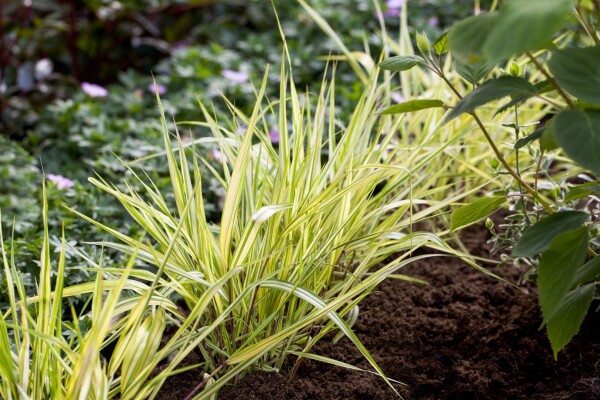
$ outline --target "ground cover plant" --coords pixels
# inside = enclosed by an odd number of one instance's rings
[[[384,61],[380,66],[395,71],[404,71],[421,64],[446,81],[459,100],[445,118],[445,123],[458,125],[452,121],[463,113],[471,115],[485,137],[502,167],[513,179],[505,194],[482,198],[453,213],[452,228],[457,229],[487,216],[514,196],[519,217],[512,237],[504,238],[513,245],[512,256],[525,258],[536,267],[539,300],[547,332],[555,357],[577,332],[597,292],[597,278],[600,273],[596,241],[596,182],[594,176],[584,175],[586,182],[578,185],[570,185],[568,180],[560,181],[560,166],[544,164],[545,153],[560,147],[574,162],[595,175],[599,172],[596,144],[599,122],[597,108],[600,101],[597,95],[599,44],[597,12],[599,5],[593,2],[564,0],[543,3],[507,1],[496,11],[469,18],[456,24],[432,45],[423,34],[416,38],[422,56],[398,56]],[[510,165],[489,134],[489,128],[479,115],[479,109],[491,102],[508,96],[513,99],[496,109],[496,115],[514,110],[514,121],[506,125],[515,130],[514,150],[516,163]],[[536,130],[524,137],[519,134],[533,124],[520,113],[520,106],[531,99],[544,102],[548,105],[546,122],[535,121]],[[474,87],[470,93],[460,92],[446,77],[443,60],[448,54],[453,57],[455,70]],[[442,100],[409,100],[392,108],[388,112],[399,113],[434,107],[446,107]],[[538,161],[523,168],[518,156],[539,139]],[[553,195],[537,183],[541,175],[557,181],[551,188],[559,192]],[[505,72],[496,77],[486,79],[497,64],[508,60]],[[513,59],[523,53],[527,59]],[[570,24],[580,25],[580,33]],[[509,36],[520,40],[505,40]]]

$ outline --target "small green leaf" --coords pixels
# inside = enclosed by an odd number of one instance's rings
[[[571,289],[572,288],[594,281],[600,277],[600,256],[596,256],[587,262],[577,270],[575,276],[571,285]]]
[[[381,111],[380,114],[384,115],[393,114],[399,114],[403,113],[416,111],[433,108],[442,107],[445,105],[441,100],[410,100],[412,101],[403,102],[387,108]]]
[[[463,113],[472,111],[476,108],[487,103],[501,98],[507,96],[511,96],[528,95],[536,93],[536,87],[524,79],[510,76],[504,76],[493,80],[489,80],[460,100],[452,111],[448,115],[445,120],[446,123],[455,118]]]
[[[512,257],[532,257],[546,250],[554,239],[562,233],[579,227],[584,224],[588,217],[587,213],[579,211],[561,211],[550,215],[542,219],[524,231],[522,237],[515,245],[512,253]]]
[[[552,42],[552,38],[555,33],[567,24],[569,15],[574,5],[574,0],[546,0],[542,1],[506,0],[499,12],[494,25],[490,30],[483,46],[483,54],[488,60],[498,61],[509,58],[513,55],[542,48]]]
[[[555,130],[555,118],[551,118],[546,124],[543,130],[541,139],[540,140],[541,149],[545,151],[551,151],[559,147],[556,139]]]
[[[447,37],[448,39],[448,31],[447,31],[441,35],[435,42],[433,45],[433,48],[436,54],[441,55],[445,54],[448,50],[449,49],[448,44]]]
[[[423,64],[426,62],[422,57],[414,55],[403,55],[389,58],[379,63],[379,68],[396,72],[405,71],[410,69],[419,64]]]
[[[575,97],[591,104],[600,105],[600,46],[584,48],[571,48],[556,50],[552,52],[552,57],[548,62],[548,66],[559,85],[565,89]]]
[[[472,203],[461,207],[455,210],[451,216],[451,231],[453,231],[476,222],[483,218],[488,216],[499,207],[506,202],[506,198],[503,196],[497,196],[493,197],[488,197],[477,199]]]
[[[472,84],[476,84],[483,79],[495,68],[495,64],[485,61],[481,61],[479,62],[469,63],[467,64],[455,63],[455,68],[458,74],[467,81]]]
[[[592,283],[573,290],[568,293],[551,319],[547,321],[546,325],[547,334],[553,350],[555,360],[558,353],[578,333],[594,297],[594,284]]]
[[[422,55],[427,58],[430,54],[431,50],[431,46],[428,38],[425,32],[424,31],[420,33],[417,32],[416,38],[417,46]]]
[[[544,128],[542,128],[534,131],[534,132],[527,136],[516,141],[515,146],[514,144],[514,149],[517,150],[542,137],[543,132]]]
[[[600,175],[600,111],[567,110],[560,113],[554,118],[555,122],[555,134],[557,142],[564,150],[569,157],[582,166],[591,170],[597,175]]]
[[[542,311],[544,322],[550,321],[554,316],[569,291],[577,270],[584,262],[587,255],[587,248],[589,237],[587,227],[581,227],[576,229],[567,231],[562,230],[560,235],[556,236],[551,242],[548,249],[543,252],[541,258],[537,271],[537,280],[539,296],[539,300]]]
[[[453,55],[460,63],[465,64],[481,61],[484,59],[482,48],[491,30],[496,23],[498,13],[486,13],[467,18],[453,25],[449,32],[448,39],[448,45],[450,50]]]
[[[588,183],[581,184],[571,188],[565,197],[565,201],[570,201],[577,200],[592,194],[600,192],[600,182],[586,182]]]

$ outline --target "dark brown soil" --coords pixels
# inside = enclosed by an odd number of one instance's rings
[[[457,259],[438,258],[410,266],[402,272],[429,281],[429,286],[391,280],[383,283],[361,305],[361,315],[354,328],[359,337],[389,377],[404,382],[409,386],[394,385],[405,399],[600,399],[600,314],[590,312],[579,334],[555,360],[543,331],[539,330],[541,321],[535,289],[531,286],[518,289],[483,274]],[[270,399],[276,400],[387,399],[398,398],[382,379],[370,374],[351,371],[321,363],[305,360],[293,382],[287,382],[287,372],[249,374],[235,386],[221,391],[219,399],[235,400]],[[334,345],[324,341],[314,350],[319,353],[368,369],[368,364],[349,341],[343,340]],[[198,382],[191,379],[197,373],[174,378],[163,388],[161,399],[182,399]],[[487,234],[482,228],[468,229],[464,239],[473,252],[488,256]],[[494,269],[495,273],[515,283],[521,272],[511,266]]]

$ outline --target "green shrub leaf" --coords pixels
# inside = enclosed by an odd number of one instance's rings
[[[594,284],[591,283],[573,290],[568,293],[551,319],[547,321],[547,334],[552,347],[555,360],[557,357],[557,353],[577,334],[590,306],[594,296]]]
[[[600,46],[595,47],[562,49],[553,51],[552,57],[548,62],[549,69],[553,73],[558,84],[574,96],[582,100],[591,104],[600,105]]]
[[[479,62],[463,64],[459,63],[455,63],[455,68],[458,74],[463,78],[473,85],[477,83],[488,75],[494,68],[495,64],[485,61],[479,61]]]
[[[533,85],[537,88],[537,92],[533,94],[522,95],[514,97],[512,100],[501,107],[494,113],[494,117],[499,114],[504,112],[509,109],[513,108],[515,106],[523,103],[533,96],[549,92],[555,90],[555,87],[547,80],[543,80],[545,81],[538,82]]]
[[[494,25],[491,29],[483,47],[483,53],[486,58],[493,61],[500,61],[513,55],[542,48],[552,42],[552,38],[555,33],[567,24],[569,15],[574,5],[574,0],[549,0],[539,1],[507,0],[499,12]]]
[[[503,196],[497,196],[493,197],[488,197],[477,199],[473,203],[460,207],[453,212],[451,218],[451,231],[455,230],[474,223],[483,218],[488,216],[501,205],[506,202],[506,198]]]
[[[487,13],[467,18],[453,25],[448,36],[448,45],[451,52],[456,59],[461,63],[465,64],[485,60],[482,52],[482,48],[492,28],[496,23],[498,13]]]
[[[448,38],[448,33],[450,32],[446,31],[448,32],[443,33],[435,42],[433,45],[433,48],[436,54],[441,55],[445,54],[449,50],[447,38]]]
[[[380,114],[386,115],[391,114],[398,114],[432,108],[443,107],[444,103],[440,100],[410,100],[412,101],[403,102],[387,108],[381,111]]]
[[[573,160],[582,166],[589,169],[599,176],[600,172],[600,111],[567,110],[560,113],[554,118],[555,122],[555,134],[557,142]]]
[[[537,279],[539,295],[539,301],[541,306],[543,318],[546,323],[552,319],[561,305],[571,286],[577,270],[584,262],[587,255],[587,248],[589,237],[587,227],[580,227],[574,230],[564,231],[553,239],[547,250],[543,252],[541,258],[537,271],[538,276]]]
[[[583,284],[591,282],[597,279],[600,275],[600,256],[596,256],[587,262],[581,267],[577,270],[571,286],[573,288]]]
[[[487,103],[501,98],[507,96],[511,96],[528,95],[536,93],[536,87],[524,79],[510,76],[504,76],[486,82],[459,101],[455,107],[446,118],[445,123],[466,112],[471,112],[476,108]]]
[[[545,127],[544,127],[540,141],[540,145],[542,150],[546,151],[550,151],[555,149],[559,147],[556,139],[555,130],[555,118],[552,118],[547,122]]]
[[[389,58],[379,63],[379,67],[382,69],[388,70],[396,72],[405,71],[410,69],[419,64],[423,64],[426,62],[422,57],[414,55],[402,55]]]
[[[565,197],[565,201],[571,201],[579,199],[587,196],[591,194],[600,192],[600,182],[586,182],[588,183],[581,184],[570,189]]]
[[[536,140],[541,138],[544,130],[543,128],[536,130],[529,135],[516,141],[514,147],[515,151],[523,147]]]
[[[522,237],[516,244],[512,253],[512,257],[532,257],[548,249],[552,241],[558,236],[564,232],[572,230],[577,228],[584,224],[588,217],[587,213],[579,211],[562,211],[550,215],[542,219],[524,231]]]

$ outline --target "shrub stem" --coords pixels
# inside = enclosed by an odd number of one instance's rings
[[[470,114],[472,115],[496,156],[501,163],[507,171],[522,187],[526,191],[537,201],[538,201],[549,214],[553,213],[551,206],[540,196],[538,192],[525,182],[511,167],[503,156],[480,119],[473,110]]]

